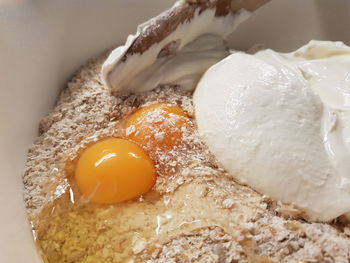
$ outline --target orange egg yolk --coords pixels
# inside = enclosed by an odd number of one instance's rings
[[[179,145],[183,142],[182,138],[184,129],[188,129],[191,127],[189,118],[183,110],[177,106],[163,103],[160,103],[140,108],[128,118],[125,124],[125,136],[130,140],[142,146],[147,150],[153,151],[157,149],[164,151],[169,150]]]
[[[109,138],[100,141],[90,146],[83,151],[78,160],[75,171],[75,179],[79,190],[82,195],[87,198],[90,202],[98,204],[112,204],[128,200],[139,196],[149,191],[154,185],[156,178],[155,168],[147,153],[134,143],[123,139],[113,138]]]

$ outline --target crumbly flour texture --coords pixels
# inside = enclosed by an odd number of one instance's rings
[[[179,263],[195,262],[222,263],[245,262],[350,262],[350,227],[345,219],[340,218],[330,223],[310,223],[301,218],[301,212],[294,207],[276,202],[234,181],[217,163],[196,133],[191,94],[176,87],[161,87],[143,94],[113,94],[102,84],[100,70],[104,57],[87,63],[76,75],[62,92],[53,111],[41,121],[38,137],[29,150],[24,178],[26,207],[38,247],[44,259],[50,263],[77,262],[81,263],[116,262]],[[97,206],[82,201],[70,175],[80,150],[100,138],[112,136],[119,137],[121,133],[120,128],[126,116],[138,107],[159,102],[164,102],[180,106],[192,119],[193,129],[183,130],[185,146],[166,153],[154,153],[160,161],[157,165],[159,175],[154,190],[139,199],[112,206]]]

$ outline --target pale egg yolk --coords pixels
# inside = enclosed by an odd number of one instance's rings
[[[180,107],[163,103],[160,103],[140,108],[128,118],[125,124],[125,135],[127,138],[151,151],[157,149],[164,151],[169,150],[182,143],[183,131],[190,128],[190,121],[185,112]]]
[[[109,138],[100,141],[90,146],[84,150],[80,156],[76,166],[75,175],[75,179],[79,190],[82,195],[87,198],[90,202],[98,204],[112,204],[128,200],[139,196],[149,191],[154,185],[156,178],[156,174],[154,166],[148,155],[138,146],[132,142],[123,139],[113,138]]]

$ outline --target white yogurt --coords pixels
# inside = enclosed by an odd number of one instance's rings
[[[197,86],[194,96],[195,111],[199,131],[211,151],[226,170],[234,177],[262,193],[284,202],[292,203],[304,210],[309,217],[314,220],[327,221],[350,211],[350,48],[339,42],[313,41],[293,53],[282,54],[269,50],[261,51],[253,55],[238,53],[233,54],[212,67],[205,73]]]

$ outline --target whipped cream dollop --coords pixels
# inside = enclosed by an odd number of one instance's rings
[[[294,204],[305,212],[306,216],[311,220],[326,221],[333,219],[350,211],[350,48],[341,42],[311,41],[309,44],[291,53],[283,54],[270,50],[261,51],[253,55],[241,53],[234,53],[210,68],[200,80],[194,94],[195,111],[199,132],[211,151],[226,170],[239,181],[247,184],[261,193],[281,201]]]

